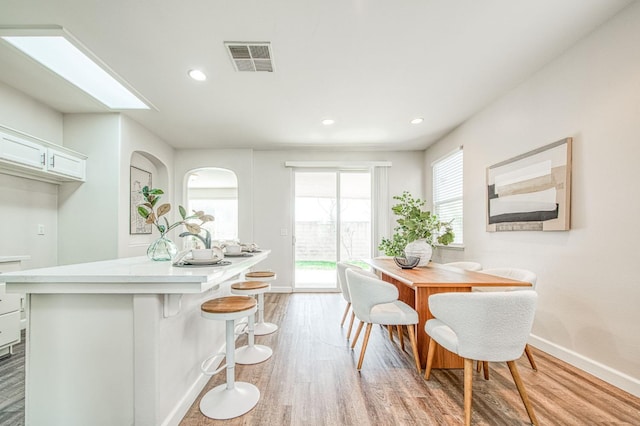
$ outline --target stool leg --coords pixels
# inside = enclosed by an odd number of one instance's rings
[[[273,352],[270,347],[263,345],[256,345],[254,336],[255,332],[255,314],[253,314],[248,316],[248,345],[237,348],[235,352],[236,359],[236,363],[241,364],[255,364],[260,363],[270,358]]]
[[[226,383],[215,387],[206,393],[200,401],[199,407],[201,412],[206,416],[210,418],[223,420],[240,416],[251,410],[257,403],[260,397],[260,391],[255,385],[244,382],[235,382],[235,329],[233,320],[226,320],[226,360],[227,364],[226,371]]]
[[[226,360],[227,364],[226,373],[226,386],[227,390],[232,390],[235,385],[235,339],[234,320],[226,320]]]
[[[254,330],[254,334],[259,336],[264,335],[270,334],[274,332],[278,329],[278,325],[264,321],[264,293],[258,293],[258,321]]]

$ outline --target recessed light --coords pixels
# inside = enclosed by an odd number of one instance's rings
[[[195,69],[193,69],[188,71],[188,75],[194,80],[199,81],[204,81],[208,78],[207,77],[201,70]]]
[[[17,29],[3,28],[1,32],[1,38],[58,75],[73,84],[111,109],[149,109],[149,106],[130,90],[122,84],[112,71],[87,49],[70,34],[60,27],[41,29]]]
[[[323,121],[322,119],[322,124],[326,126],[327,126],[331,125],[335,123],[335,120],[331,119],[324,119]]]
[[[419,124],[423,122],[425,120],[422,118],[415,118],[409,122],[412,124]]]

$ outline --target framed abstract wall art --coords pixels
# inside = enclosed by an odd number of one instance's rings
[[[145,219],[138,214],[137,209],[138,205],[142,204],[144,201],[141,191],[144,186],[152,187],[152,174],[149,172],[130,165],[130,234],[152,234],[152,224],[146,224]]]
[[[570,229],[571,169],[572,138],[566,138],[491,166],[487,168],[487,232],[503,231],[561,231]]]

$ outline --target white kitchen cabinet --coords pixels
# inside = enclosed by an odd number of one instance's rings
[[[54,183],[69,181],[85,181],[86,156],[60,146],[55,145],[35,137],[27,135],[0,125],[0,172]]]
[[[62,176],[70,177],[81,181],[85,181],[85,170],[86,160],[78,156],[64,152],[63,152],[58,149],[49,148],[47,151],[48,164],[47,165],[47,170],[51,173]]]
[[[13,346],[21,341],[21,308],[23,304],[24,295],[18,294],[8,294],[5,290],[5,284],[0,282],[0,359],[12,353]],[[28,256],[0,256],[0,281],[2,280],[2,272],[11,272],[21,270],[21,261],[31,258]]]

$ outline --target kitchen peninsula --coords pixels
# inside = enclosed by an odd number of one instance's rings
[[[169,262],[151,262],[146,256],[39,269],[3,274],[7,292],[27,293],[26,372],[26,425],[148,425],[177,424],[210,377],[201,373],[200,364],[208,355],[220,351],[224,344],[224,325],[200,318],[200,304],[205,300],[228,295],[230,282],[240,274],[266,258],[270,251],[264,250],[249,257],[230,258],[231,265],[222,266],[175,267]]]

